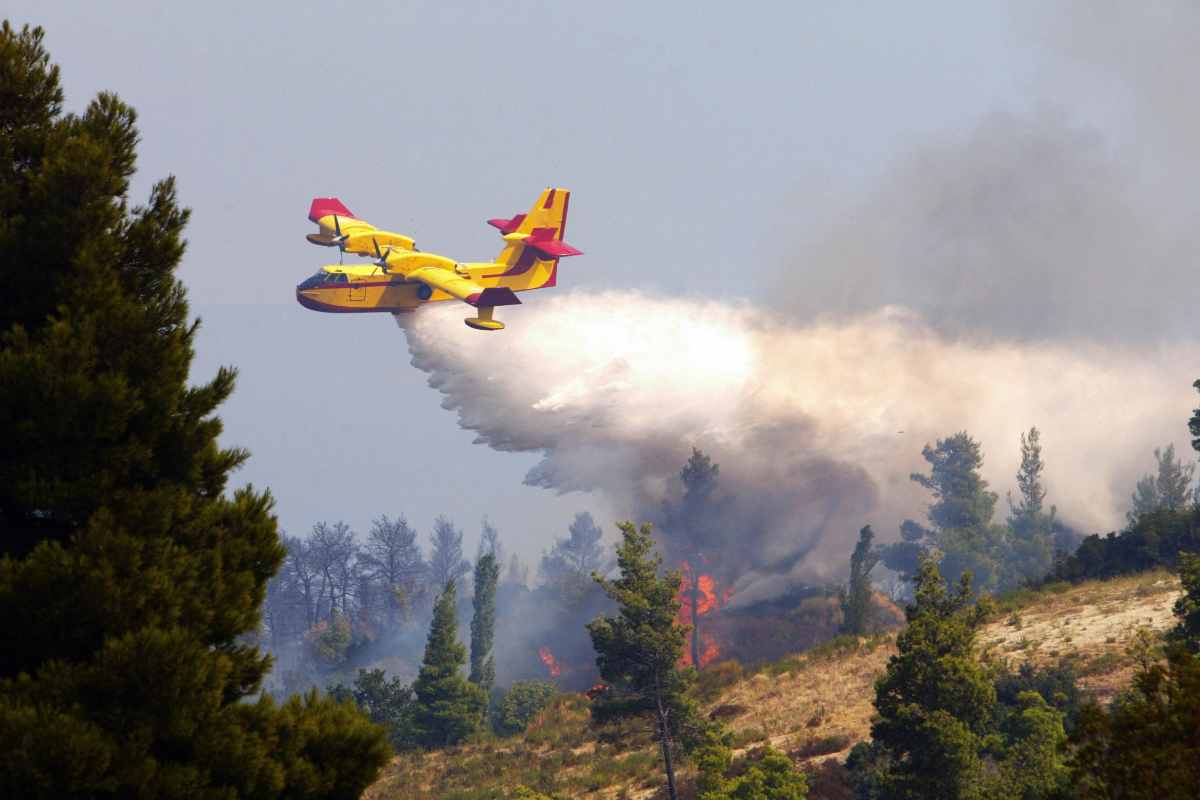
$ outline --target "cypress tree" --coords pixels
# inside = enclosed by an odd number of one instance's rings
[[[720,468],[704,453],[693,447],[691,455],[679,473],[684,492],[679,500],[664,507],[664,527],[672,544],[671,557],[688,561],[684,569],[688,607],[687,616],[690,629],[689,646],[689,657],[693,666],[701,669],[701,592],[699,576],[705,569],[707,555],[720,547],[725,535],[721,522],[723,503],[718,494]]]
[[[480,687],[465,680],[460,673],[466,659],[466,650],[458,640],[455,612],[457,602],[455,582],[448,581],[436,603],[421,669],[412,687],[417,698],[415,724],[418,741],[426,747],[443,747],[461,742],[479,727],[487,702],[487,695]]]
[[[59,73],[43,47],[43,31],[2,24],[0,35],[0,424],[6,442],[0,456],[0,683],[0,795],[8,797],[274,797],[357,796],[389,756],[383,732],[352,710],[312,695],[276,707],[270,699],[241,702],[258,689],[271,661],[240,638],[257,627],[267,581],[283,560],[270,494],[249,488],[226,494],[227,477],[248,455],[217,445],[221,424],[214,411],[233,389],[235,372],[228,368],[198,387],[188,385],[196,324],[189,322],[184,288],[174,274],[183,253],[187,211],[179,207],[172,178],[155,183],[146,204],[130,208],[127,193],[136,162],[135,112],[111,93],[100,94],[78,115],[63,113]]]
[[[494,658],[492,654],[495,628],[496,608],[496,593],[499,575],[499,566],[494,552],[489,552],[479,557],[475,566],[474,579],[473,615],[471,623],[470,682],[478,686],[489,696],[495,680]]]
[[[1016,586],[1023,581],[1039,580],[1045,577],[1053,567],[1054,549],[1053,532],[1056,521],[1056,510],[1054,506],[1045,512],[1046,491],[1041,480],[1044,464],[1041,454],[1040,433],[1036,427],[1021,435],[1021,462],[1016,477],[1021,499],[1015,503],[1010,493],[1008,497],[1010,512],[1007,523],[1010,534],[1007,561],[1002,567],[1006,577],[1000,584],[1001,588]]]
[[[851,557],[851,566],[848,584],[840,593],[840,601],[843,614],[841,633],[856,635],[866,634],[870,626],[873,609],[871,602],[872,593],[870,577],[870,573],[879,560],[879,554],[872,546],[874,534],[869,524],[860,530],[860,538]]]

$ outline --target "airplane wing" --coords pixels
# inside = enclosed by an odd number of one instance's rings
[[[405,274],[407,279],[419,281],[433,288],[439,289],[456,298],[476,307],[520,304],[520,300],[509,287],[482,287],[473,281],[449,270],[436,267],[421,267]]]
[[[314,244],[331,247],[338,246],[344,251],[366,256],[376,252],[376,245],[410,251],[414,249],[414,242],[412,238],[393,232],[382,230],[357,217],[336,197],[322,198],[313,198],[308,219],[318,225],[319,233],[306,235],[307,240]]]

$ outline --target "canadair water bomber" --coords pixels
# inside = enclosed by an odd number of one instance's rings
[[[338,198],[314,198],[308,217],[320,230],[307,236],[309,242],[376,259],[373,263],[328,265],[296,287],[298,303],[310,309],[327,312],[411,312],[428,303],[457,299],[475,308],[475,315],[464,319],[467,325],[478,330],[501,330],[505,324],[493,318],[496,306],[521,304],[516,292],[555,286],[559,258],[582,254],[563,240],[570,192],[562,188],[545,189],[529,213],[487,221],[499,230],[505,244],[495,260],[488,262],[462,262],[416,249],[412,237],[376,228],[355,216]]]

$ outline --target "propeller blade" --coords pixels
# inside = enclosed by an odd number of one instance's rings
[[[379,257],[379,259],[376,263],[385,273],[389,271],[388,263],[387,259],[392,251],[392,247],[388,246],[386,250],[381,255],[377,241],[373,239],[376,253]]]

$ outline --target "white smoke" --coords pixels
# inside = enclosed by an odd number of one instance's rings
[[[724,570],[755,594],[769,592],[777,580],[820,579],[839,572],[859,527],[870,522],[888,540],[905,517],[921,519],[930,498],[907,476],[926,467],[919,453],[925,444],[964,429],[984,444],[984,475],[1001,496],[1014,486],[1021,432],[1036,424],[1042,432],[1049,499],[1070,522],[1089,531],[1108,530],[1120,524],[1134,480],[1151,466],[1150,450],[1173,440],[1184,453],[1199,348],[1193,345],[1168,348],[954,341],[934,331],[915,313],[891,307],[848,320],[795,325],[753,306],[661,298],[633,292],[548,293],[508,316],[508,330],[484,336],[462,325],[462,307],[431,308],[404,320],[412,359],[479,442],[500,450],[542,453],[525,482],[559,491],[598,490],[631,519],[655,519],[669,493],[678,491],[678,472],[696,445],[720,464],[722,486],[732,496]]]

